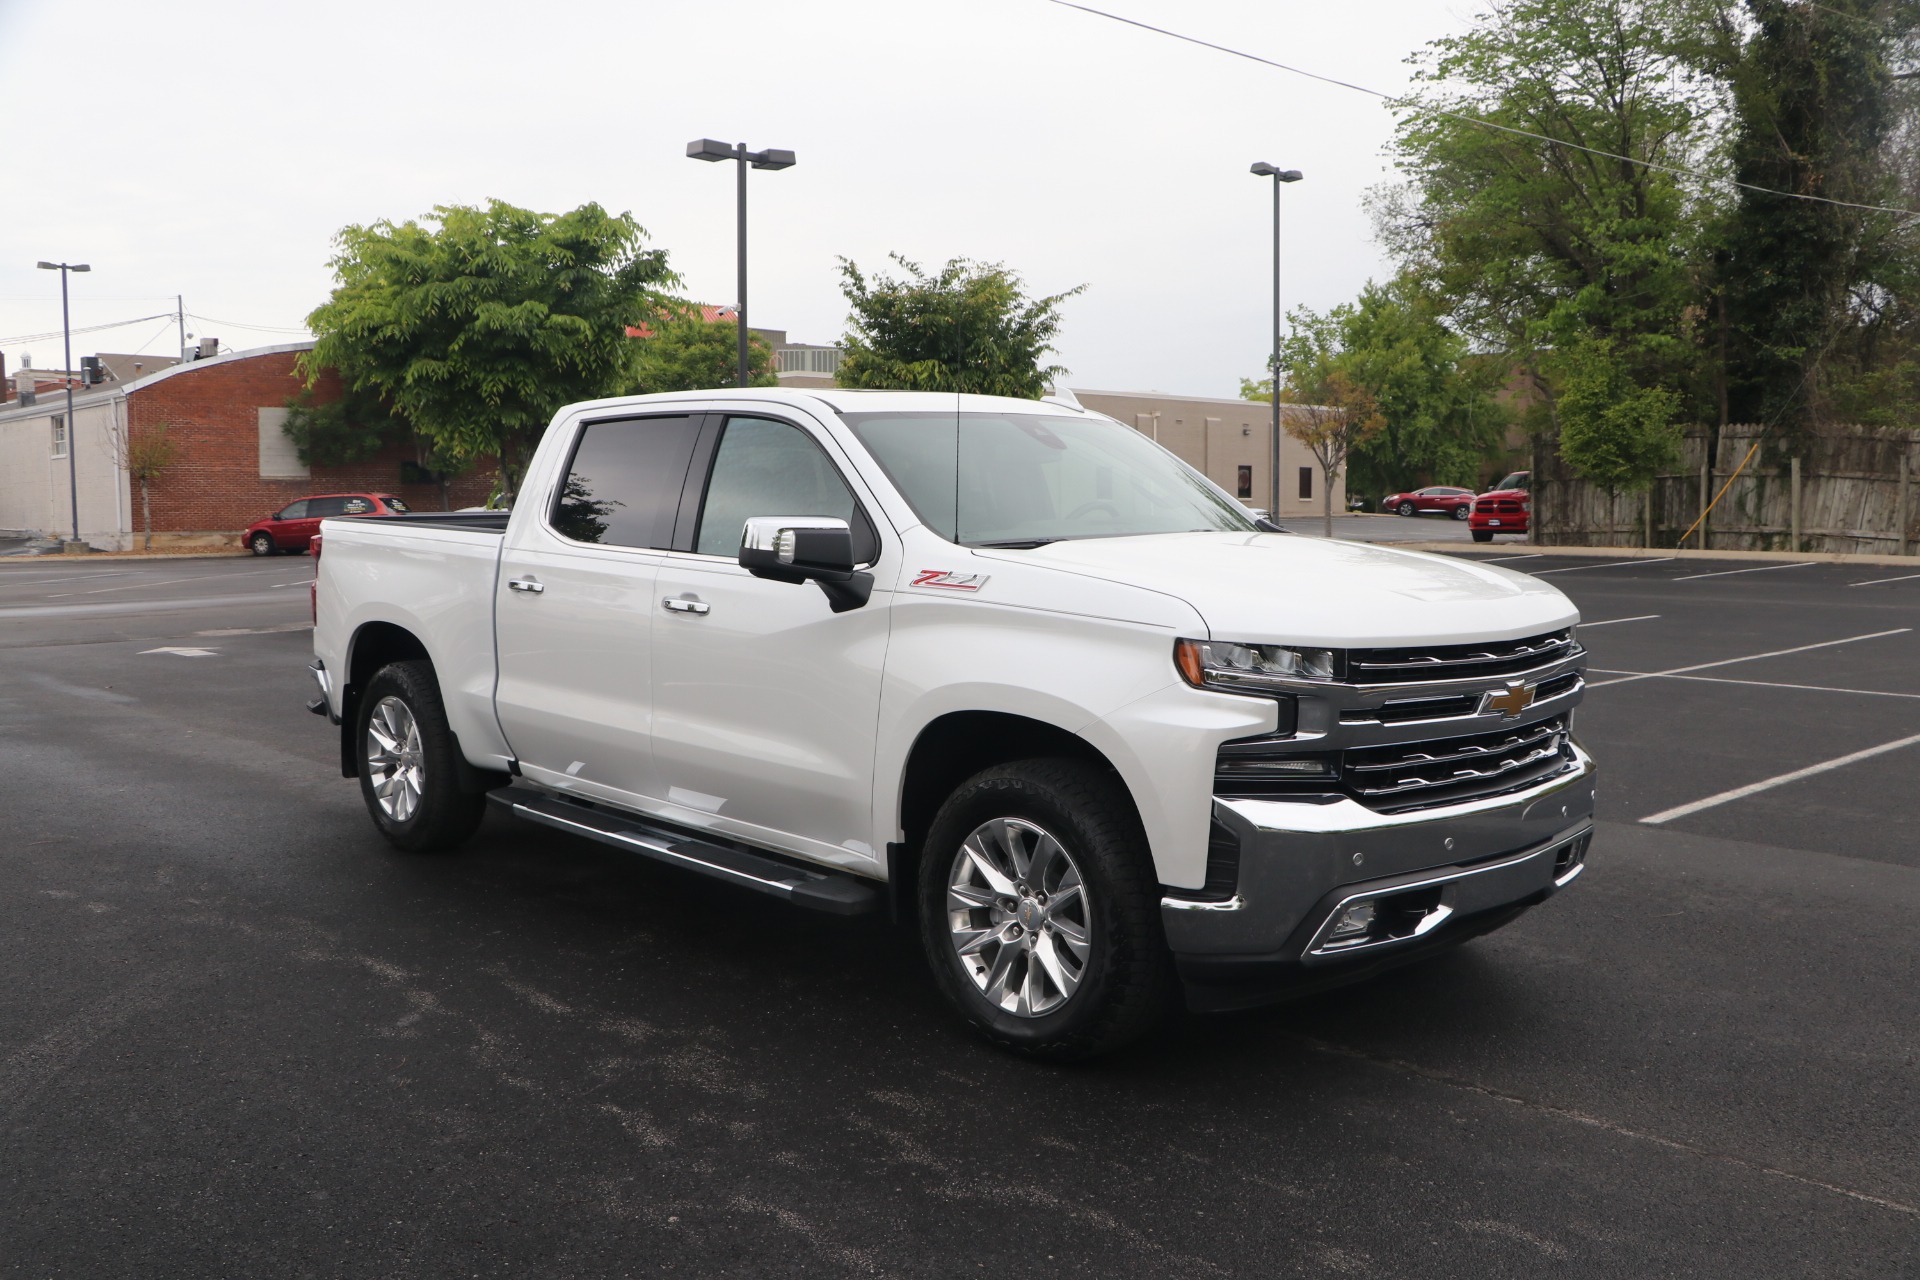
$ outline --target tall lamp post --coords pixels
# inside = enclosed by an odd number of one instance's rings
[[[756,169],[778,170],[791,167],[796,163],[793,151],[771,149],[757,152],[749,151],[744,143],[730,145],[711,139],[701,139],[687,144],[687,157],[710,162],[734,159],[738,166],[737,191],[737,247],[738,385],[743,388],[749,386],[749,342],[747,314],[747,171],[749,165]]]
[[[38,261],[38,269],[57,270],[61,273],[63,324],[63,382],[65,386],[66,416],[66,445],[69,464],[70,496],[73,526],[73,542],[77,544],[80,540],[77,509],[76,428],[73,406],[70,315],[68,297],[68,272],[90,272],[90,265]]]
[[[1304,176],[1299,170],[1283,170],[1265,162],[1255,162],[1249,171],[1255,175],[1273,178],[1273,300],[1272,349],[1270,359],[1272,414],[1270,509],[1268,519],[1276,524],[1280,499],[1281,447],[1281,407],[1279,394],[1282,314],[1281,295],[1281,185],[1299,181]]]

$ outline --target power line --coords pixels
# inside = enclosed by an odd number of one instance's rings
[[[1422,107],[1429,114],[1491,130],[1703,182],[1723,183],[1752,192],[1852,209],[1895,214],[1910,218],[1920,217],[1919,210],[1852,202],[1816,195],[1786,191],[1602,150],[1513,126],[1439,108]],[[1245,51],[1068,0],[1048,0],[1052,3],[1294,74],[1377,98],[1393,106],[1403,101],[1385,92],[1297,67]]]
[[[27,343],[45,341],[61,337],[64,333],[79,334],[97,332],[143,323],[152,319],[172,318],[172,311],[110,323],[8,337],[0,337],[0,345],[22,345]]]
[[[296,328],[252,325],[213,318],[195,313],[186,313],[188,317],[197,321],[204,325],[209,324],[229,328],[261,332],[308,335],[310,331],[304,327]]]

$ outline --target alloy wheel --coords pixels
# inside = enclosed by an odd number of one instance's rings
[[[1092,947],[1091,912],[1079,868],[1060,841],[1042,827],[1020,818],[996,818],[980,825],[962,842],[949,872],[946,901],[952,944],[962,967],[982,996],[1002,1011],[1022,1017],[1038,1017],[1056,1011],[1074,996],[1086,974]]]
[[[409,707],[398,697],[386,696],[372,709],[367,723],[366,760],[374,794],[385,815],[396,822],[405,822],[418,809],[425,784],[424,756],[418,725]]]

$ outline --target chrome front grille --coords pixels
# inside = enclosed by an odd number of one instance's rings
[[[1359,802],[1386,813],[1488,797],[1531,786],[1574,764],[1566,716],[1562,715],[1517,728],[1411,744],[1344,751],[1340,769],[1343,788]]]
[[[1565,713],[1524,725],[1426,741],[1305,755],[1296,740],[1274,737],[1247,739],[1223,744],[1216,759],[1214,794],[1234,798],[1336,799],[1344,795],[1379,812],[1394,813],[1497,796],[1537,784],[1577,764],[1570,742],[1569,718]]]
[[[1346,680],[1361,685],[1416,683],[1501,676],[1527,671],[1567,658],[1577,652],[1569,628],[1521,639],[1413,648],[1348,650]]]

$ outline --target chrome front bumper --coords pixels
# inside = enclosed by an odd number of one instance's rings
[[[1380,814],[1348,798],[1323,803],[1215,798],[1214,822],[1238,843],[1238,871],[1233,893],[1223,900],[1175,892],[1161,899],[1166,937],[1188,980],[1190,1002],[1199,1007],[1230,1007],[1259,1000],[1195,1001],[1195,981],[1225,983],[1260,977],[1333,978],[1339,971],[1422,951],[1465,934],[1503,910],[1514,913],[1571,882],[1581,868],[1593,821],[1596,770],[1591,758],[1575,744],[1573,767],[1523,792],[1402,814]],[[1348,907],[1372,901],[1398,911],[1395,927],[1377,929],[1378,937],[1340,940],[1331,936]]]

